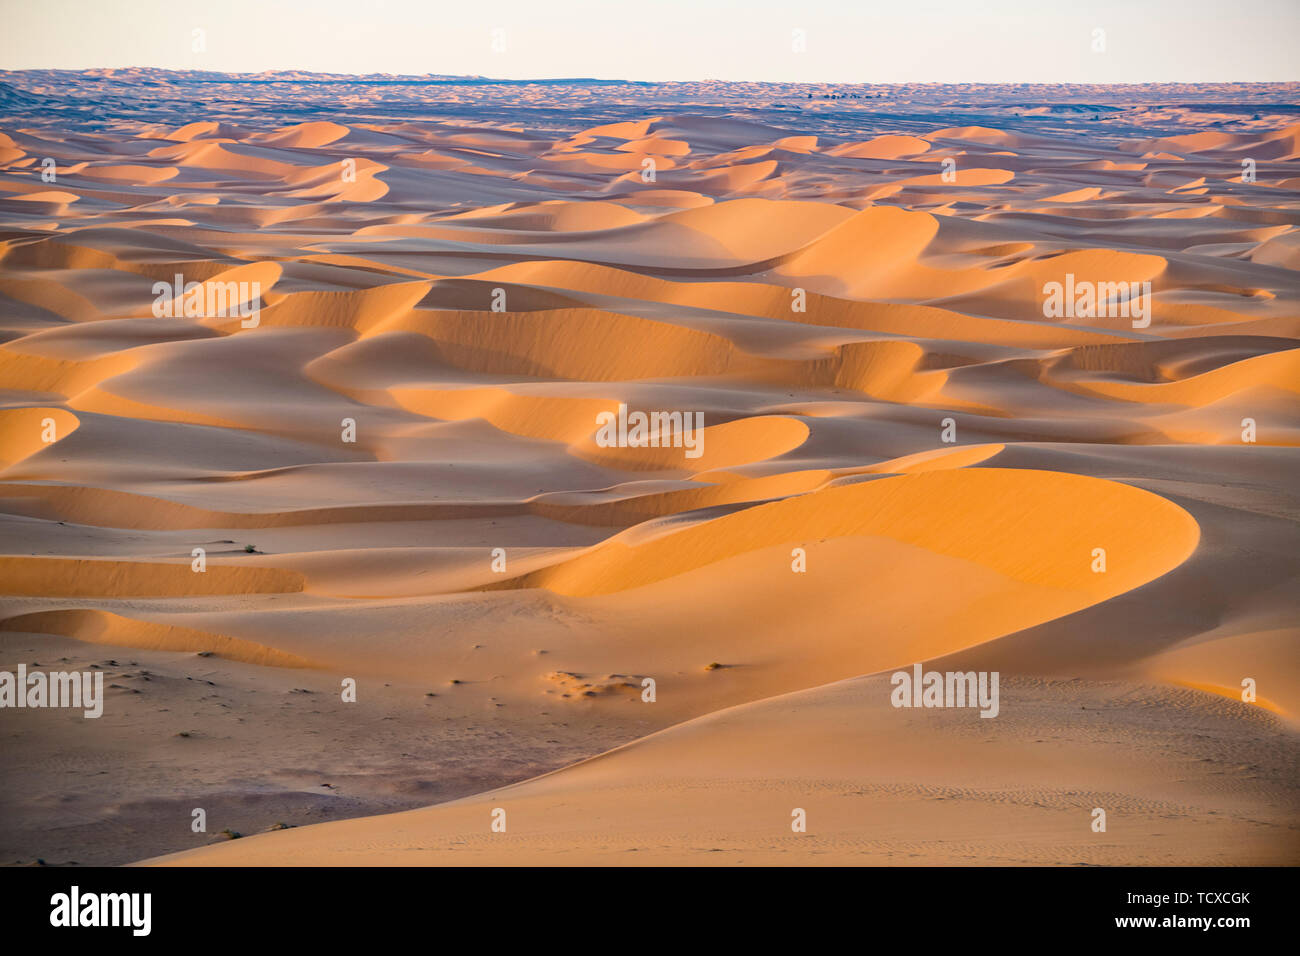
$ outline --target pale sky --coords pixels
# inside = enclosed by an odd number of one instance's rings
[[[268,0],[0,0],[0,69],[152,66],[246,72],[292,69],[345,73],[470,74],[504,78],[588,77],[651,80],[744,80],[834,82],[1135,82],[1286,81],[1298,79],[1295,63],[1300,43],[1300,0],[965,0],[485,0],[313,0],[309,3]],[[805,31],[806,53],[792,51],[794,30]],[[1093,52],[1094,29],[1105,30],[1105,52]],[[204,51],[192,50],[194,29],[204,30]]]

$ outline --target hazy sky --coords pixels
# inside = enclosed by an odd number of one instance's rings
[[[266,0],[0,0],[0,69],[146,66],[249,72],[289,68],[346,73],[441,73],[516,78],[572,77],[860,82],[1100,82],[1293,80],[1300,41],[1300,0],[966,0],[781,0],[313,0],[307,3]],[[1092,51],[1095,28],[1105,30],[1105,52]],[[806,34],[806,53],[793,52],[794,30]],[[203,29],[204,51],[193,51],[193,30]]]

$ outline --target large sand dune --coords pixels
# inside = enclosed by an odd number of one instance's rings
[[[1053,112],[1035,93],[914,88],[861,88],[831,102],[818,87],[522,87],[513,119],[488,85],[347,90],[345,108],[285,77],[194,115],[132,97],[133,70],[97,79],[116,104],[101,114],[57,72],[4,76],[52,106],[0,121],[0,664],[105,671],[105,715],[5,711],[0,859],[188,864],[863,863],[1296,863],[1300,465],[1300,129],[1283,109],[1294,87],[1098,89],[1073,112]],[[890,673],[916,665],[1002,674],[1000,713],[891,707]],[[633,410],[699,414],[698,448],[608,446],[599,422]],[[1149,322],[1108,307],[1049,315],[1046,287],[1133,284]],[[155,284],[196,283],[202,308],[160,314]],[[283,821],[293,828],[205,846],[223,828],[248,834]],[[208,808],[210,835],[190,832],[191,808]]]

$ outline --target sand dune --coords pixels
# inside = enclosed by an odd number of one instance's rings
[[[413,90],[401,84],[213,84],[215,107],[192,116],[134,96],[131,83],[168,77],[121,71],[96,82],[121,98],[105,115],[57,73],[24,75],[24,88],[60,106],[0,119],[0,663],[102,669],[111,681],[104,717],[88,730],[25,713],[0,766],[32,785],[6,797],[0,842],[11,858],[179,864],[1294,864],[1297,860],[1297,450],[1300,446],[1299,128],[1288,119],[1295,88],[984,89],[898,88],[699,84],[511,87],[508,109],[490,82]],[[1001,673],[1000,713],[891,707],[890,674],[916,666]],[[211,801],[214,831],[322,822],[214,844],[186,826],[195,799]],[[66,798],[105,832],[63,827],[49,809]],[[96,783],[67,797],[61,759]],[[1071,289],[1068,308],[1048,308],[1052,284]],[[122,756],[110,769],[84,756],[96,747]],[[142,836],[174,813],[175,834]]]
[[[1023,711],[1013,725],[990,730],[969,719],[918,720],[888,706],[888,682],[872,677],[734,708],[673,728],[592,760],[515,786],[425,809],[261,836],[162,858],[162,865],[786,865],[872,864],[877,865],[1106,865],[1120,855],[1147,865],[1236,861],[1239,855],[1277,864],[1293,863],[1291,848],[1275,839],[1285,812],[1261,820],[1250,810],[1283,779],[1260,775],[1226,789],[1206,765],[1224,761],[1273,763],[1290,746],[1286,734],[1198,693],[1153,687],[1025,680],[1010,687]],[[1118,718],[1142,724],[1151,708],[1172,709],[1205,729],[1250,737],[1248,749],[1231,754],[1174,726],[1163,731],[1186,749],[1153,757],[1137,736],[1114,736]],[[1097,805],[1122,820],[1094,838],[1088,826]],[[496,810],[505,812],[506,832],[491,833],[488,824]],[[795,810],[805,813],[807,832],[790,831]],[[899,782],[895,767],[908,765],[908,780]],[[1215,824],[1199,824],[1196,818],[1213,813]],[[1225,833],[1233,836],[1231,848],[1218,844]],[[1062,699],[1073,712],[1062,720]]]

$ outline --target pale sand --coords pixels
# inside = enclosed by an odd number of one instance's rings
[[[9,119],[0,131],[0,667],[103,668],[106,714],[3,711],[0,859],[93,862],[220,864],[1297,863],[1298,852],[1300,305],[1300,137],[1253,87],[1213,89],[1226,113],[1178,107],[1170,90],[1139,90],[1102,124],[997,94],[995,130],[928,90],[892,89],[889,102],[708,114],[634,106],[648,96],[743,97],[724,87],[631,91],[601,122],[548,87],[527,90],[525,123],[508,123],[482,89],[448,87],[440,109],[357,98],[346,115],[277,123],[274,97],[193,122],[143,101],[101,121],[74,95],[42,122]],[[890,673],[920,660],[930,669],[1001,671],[1001,714],[890,707]],[[595,417],[619,407],[704,413],[704,453],[598,446]],[[1153,323],[1136,330],[1128,317],[1045,318],[1042,286],[1069,273],[1079,282],[1151,282]],[[258,282],[260,317],[154,318],[153,281]],[[334,821],[205,846],[219,831]],[[34,95],[54,96],[57,79],[7,74]],[[208,809],[208,833],[190,833],[191,808]],[[342,678],[358,680],[358,704],[339,700]],[[57,159],[57,182],[41,183],[44,156]],[[807,811],[808,832],[791,832],[792,809]],[[190,571],[194,547],[207,550],[207,572]],[[1093,807],[1107,810],[1107,832],[1091,831]]]

